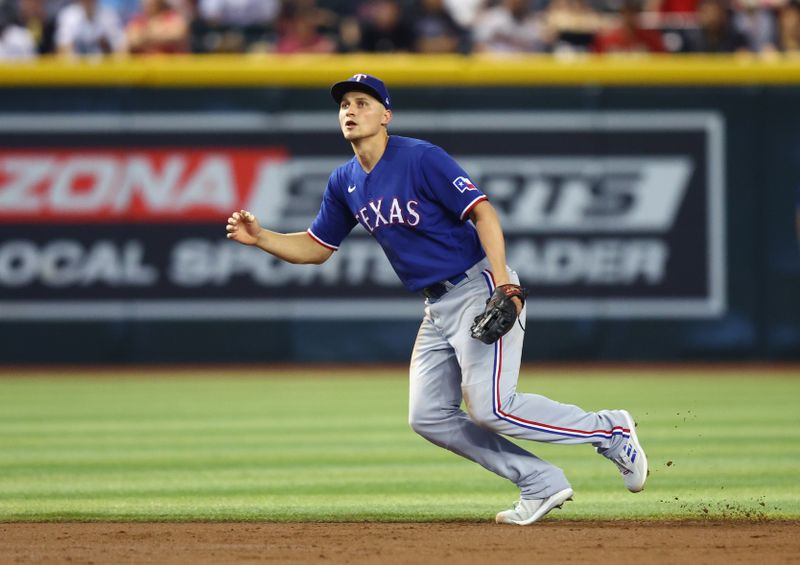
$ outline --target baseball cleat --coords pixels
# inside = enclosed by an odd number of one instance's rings
[[[541,518],[554,508],[561,508],[564,502],[572,499],[573,491],[570,487],[544,499],[520,499],[512,509],[500,512],[496,516],[496,522],[502,524],[513,524],[522,526],[532,524]]]
[[[626,421],[626,424],[630,431],[630,436],[624,442],[620,451],[616,457],[610,458],[617,466],[622,476],[626,488],[631,492],[640,492],[644,488],[649,472],[647,459],[645,453],[640,444],[635,429],[636,425],[630,414],[625,410],[620,410]]]

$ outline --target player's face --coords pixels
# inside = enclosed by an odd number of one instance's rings
[[[348,141],[355,141],[377,135],[391,119],[391,111],[387,110],[378,100],[362,92],[352,91],[345,94],[342,99],[339,110],[339,120],[341,129],[344,136]]]

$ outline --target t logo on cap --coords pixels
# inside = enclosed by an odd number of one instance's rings
[[[367,78],[368,75],[364,74],[355,74],[352,78],[357,81],[359,82],[363,79]]]

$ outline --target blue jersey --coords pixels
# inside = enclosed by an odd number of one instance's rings
[[[487,197],[473,184],[465,171],[444,150],[426,141],[391,135],[383,156],[368,175],[355,157],[332,172],[329,179],[319,213],[307,233],[322,245],[335,251],[358,222],[381,244],[396,273],[409,290],[415,291],[460,274],[485,257],[475,227],[466,220],[473,207]]]

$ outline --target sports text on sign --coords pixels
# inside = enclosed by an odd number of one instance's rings
[[[266,179],[271,166],[288,159],[288,153],[282,148],[263,147],[257,150],[233,148],[146,149],[15,151],[0,151],[0,220],[19,221],[48,219],[63,221],[142,221],[175,220],[181,221],[214,220],[229,209],[259,198],[259,194],[267,192]]]

